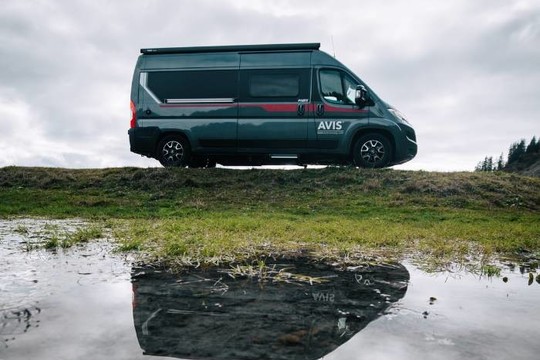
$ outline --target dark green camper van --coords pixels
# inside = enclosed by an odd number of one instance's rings
[[[158,160],[165,166],[213,167],[217,163],[224,165],[307,164],[354,164],[361,167],[383,167],[406,162],[417,154],[415,131],[401,113],[383,101],[356,75],[334,58],[319,50],[320,43],[301,44],[283,44],[141,49],[132,81],[131,100],[132,115],[129,133],[131,151]]]

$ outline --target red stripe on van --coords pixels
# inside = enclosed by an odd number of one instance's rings
[[[265,104],[257,103],[243,103],[238,105],[241,107],[248,108],[250,107],[261,108],[268,112],[296,112],[298,108],[298,104],[296,103],[263,103]]]
[[[237,105],[244,108],[261,108],[268,112],[296,112],[298,108],[298,103],[241,103]],[[225,108],[234,107],[238,104],[209,103],[203,104],[197,104],[160,104],[160,108],[203,108],[207,107],[216,108]],[[326,104],[324,106],[325,112],[344,113],[365,113],[370,110],[365,109],[359,109],[352,107],[339,107]],[[312,112],[315,111],[316,105],[312,103],[306,104],[306,111]]]
[[[256,104],[244,103],[239,105],[242,107],[258,107],[263,109],[269,112],[296,112],[298,108],[298,103],[294,103]],[[352,107],[339,107],[326,104],[324,106],[325,112],[344,113],[365,113],[370,110],[364,109],[359,109]],[[306,112],[314,112],[316,108],[316,104],[310,103],[306,103]]]
[[[219,107],[221,108],[236,107],[236,104],[231,104],[217,103],[211,104],[213,103],[198,104],[192,103],[194,104],[160,104],[159,107],[164,108],[183,108],[204,107]]]

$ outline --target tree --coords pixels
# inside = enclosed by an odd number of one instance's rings
[[[534,135],[526,149],[526,153],[529,154],[533,153],[538,152],[538,147],[537,145],[538,143],[535,136]]]
[[[475,166],[475,171],[477,171],[490,172],[495,170],[493,163],[493,159],[492,157],[488,157],[486,156],[484,160],[478,163],[476,167]]]
[[[497,162],[497,166],[495,170],[498,171],[504,170],[503,169],[505,165],[503,157],[503,153],[502,152]]]
[[[476,166],[475,167],[474,171],[477,172],[483,171],[482,170],[482,162],[478,162]]]
[[[491,157],[486,157],[486,163],[485,170],[483,171],[487,171],[489,172],[493,171],[493,158]]]
[[[522,139],[518,142],[513,143],[509,148],[507,160],[505,163],[503,154],[500,155],[496,162],[493,161],[493,157],[486,156],[483,161],[481,161],[475,166],[475,171],[486,171],[484,172],[507,170],[514,168],[514,166],[509,166],[515,163],[522,162],[528,162],[532,156],[533,159],[536,155],[530,155],[540,153],[540,140],[534,135],[527,146],[526,143],[526,139]],[[516,164],[520,166],[522,164]]]
[[[507,165],[515,162],[519,160],[526,151],[525,139],[523,139],[518,143],[516,143],[512,144],[509,150]]]

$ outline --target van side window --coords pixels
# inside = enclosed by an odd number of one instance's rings
[[[297,97],[299,93],[300,79],[298,74],[252,74],[249,79],[249,95],[252,97]]]
[[[260,70],[245,70],[241,71],[240,90],[240,101],[247,102],[296,102],[300,99],[309,99],[310,77],[310,69],[281,69],[277,70],[271,69]]]
[[[200,71],[160,71],[148,73],[148,87],[161,101],[165,103],[167,99],[183,99],[187,100],[194,99],[206,99],[237,98],[238,70],[215,70],[211,71],[205,70]]]
[[[321,95],[328,102],[339,104],[355,104],[355,92],[357,84],[351,77],[340,71],[336,70],[322,69],[319,74]]]

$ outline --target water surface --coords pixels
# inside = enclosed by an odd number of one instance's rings
[[[64,251],[28,250],[27,242],[35,239],[50,222],[38,220],[0,220],[0,359],[138,359],[227,357],[262,358],[313,358],[325,354],[324,359],[536,359],[540,350],[540,316],[538,308],[540,285],[536,280],[537,273],[534,268],[506,266],[499,277],[488,277],[457,270],[434,274],[425,273],[409,263],[353,269],[338,274],[325,265],[308,269],[304,263],[277,262],[277,271],[306,274],[323,282],[295,278],[284,281],[256,281],[239,275],[234,279],[221,269],[184,272],[180,277],[166,272],[133,267],[130,257],[112,252],[115,245],[105,239]],[[77,220],[54,223],[75,228],[85,225]],[[150,354],[170,355],[162,357]]]
[[[133,278],[134,300],[134,321],[139,342],[145,354],[173,356],[177,358],[212,359],[317,359],[333,351],[386,312],[389,307],[405,295],[409,278],[409,272],[401,264],[367,265],[342,270],[328,265],[314,264],[306,259],[267,259],[265,265],[248,266],[248,270],[258,275],[252,276],[237,268],[187,269],[180,274],[171,274],[165,271],[149,268],[135,269]]]

